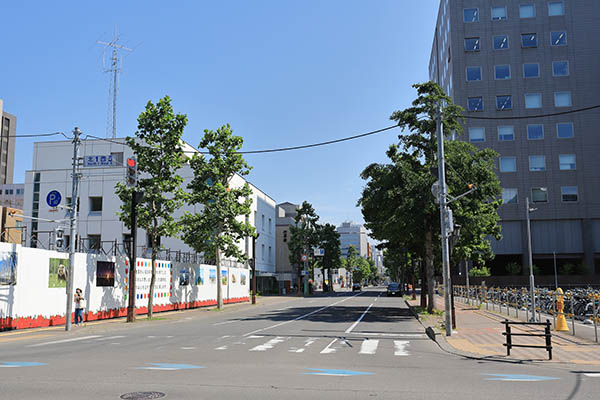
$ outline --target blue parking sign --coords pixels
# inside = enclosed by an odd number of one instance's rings
[[[53,190],[48,193],[46,200],[47,200],[47,204],[51,207],[55,207],[59,205],[61,201],[61,195],[57,190]]]

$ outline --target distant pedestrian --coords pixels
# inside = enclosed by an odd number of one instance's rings
[[[76,326],[82,323],[83,323],[83,310],[85,307],[85,299],[83,296],[82,291],[79,287],[78,289],[77,287],[75,295],[74,293],[75,309],[75,324]]]

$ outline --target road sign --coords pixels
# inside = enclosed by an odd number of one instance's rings
[[[61,195],[57,190],[53,190],[48,193],[46,200],[47,200],[47,204],[51,207],[55,207],[59,205],[61,201]]]
[[[314,256],[324,256],[325,253],[324,249],[320,248],[314,248]]]
[[[307,276],[309,275],[309,271],[305,270],[302,270],[301,273],[302,276]]]
[[[301,257],[301,261],[303,262],[307,261],[307,257],[308,258],[306,254],[302,254]]]

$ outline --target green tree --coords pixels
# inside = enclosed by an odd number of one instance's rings
[[[252,192],[247,182],[241,187],[230,187],[231,179],[236,175],[245,176],[249,173],[250,168],[239,152],[243,143],[243,138],[234,135],[230,125],[224,125],[215,131],[206,130],[198,147],[207,149],[208,156],[195,154],[189,162],[195,176],[187,187],[190,191],[186,199],[188,204],[202,210],[195,213],[186,212],[182,219],[183,241],[198,252],[203,252],[205,256],[214,257],[217,270],[217,305],[220,310],[223,306],[221,279],[221,256],[237,259],[242,262],[248,258],[238,247],[238,243],[246,237],[256,236],[255,229],[246,221],[251,212],[252,201],[251,196]]]
[[[138,129],[133,137],[127,137],[126,142],[137,158],[138,183],[136,190],[141,191],[144,196],[137,206],[137,224],[147,232],[150,241],[152,270],[148,300],[148,317],[152,319],[153,309],[154,288],[156,276],[156,260],[160,247],[160,238],[174,236],[178,231],[178,225],[172,214],[182,206],[181,177],[177,174],[184,162],[181,140],[187,121],[186,115],[174,113],[169,96],[164,96],[156,105],[149,101],[144,111],[138,116]],[[118,216],[130,230],[130,216],[132,189],[121,182],[116,184],[116,193],[122,202]],[[131,265],[135,265],[134,259]]]
[[[440,250],[440,227],[439,206],[435,202],[430,189],[437,178],[430,173],[437,165],[436,116],[439,104],[445,105],[442,109],[442,119],[445,137],[450,137],[454,131],[458,136],[463,130],[460,124],[462,108],[453,104],[451,100],[438,85],[432,82],[414,85],[418,95],[410,108],[394,112],[390,118],[406,131],[399,138],[399,143],[389,147],[387,154],[391,164],[370,164],[360,175],[367,183],[358,203],[362,209],[366,227],[371,230],[373,238],[381,241],[384,248],[403,247],[410,253],[424,260],[428,293],[427,310],[432,313],[434,306],[434,290],[435,256]],[[462,225],[461,236],[454,249],[454,255],[458,257],[488,257],[492,254],[486,239],[487,235],[499,236],[496,209],[500,203],[497,199],[500,193],[499,183],[493,172],[495,153],[489,150],[479,150],[468,143],[445,140],[449,196],[457,196],[468,190],[468,184],[474,184],[477,188],[476,192],[452,203],[455,221]]]
[[[340,259],[341,255],[340,235],[337,231],[334,225],[327,223],[324,225],[320,226],[319,233],[319,239],[320,243],[319,245],[324,251],[324,255],[321,262],[324,270],[327,270],[327,275],[329,282],[329,290],[332,290],[332,269],[336,269],[341,267]]]
[[[295,226],[290,226],[290,237],[288,241],[289,257],[289,261],[291,265],[296,265],[299,273],[302,269],[301,264],[301,255],[306,254],[310,257],[311,250],[319,244],[319,226],[317,222],[319,218],[311,204],[305,200],[297,210],[297,214],[295,217]]]

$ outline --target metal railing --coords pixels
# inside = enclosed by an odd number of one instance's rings
[[[550,325],[550,321],[546,319],[546,322],[514,322],[506,319],[500,323],[505,324],[505,332],[501,333],[506,337],[506,343],[503,344],[507,349],[507,356],[510,356],[510,352],[513,347],[532,348],[545,348],[549,355],[549,360],[552,360],[552,349]],[[512,336],[539,337],[545,337],[545,345],[523,344],[514,344],[512,340]],[[529,332],[517,333],[513,333],[511,329],[511,325],[545,326],[543,334]]]

